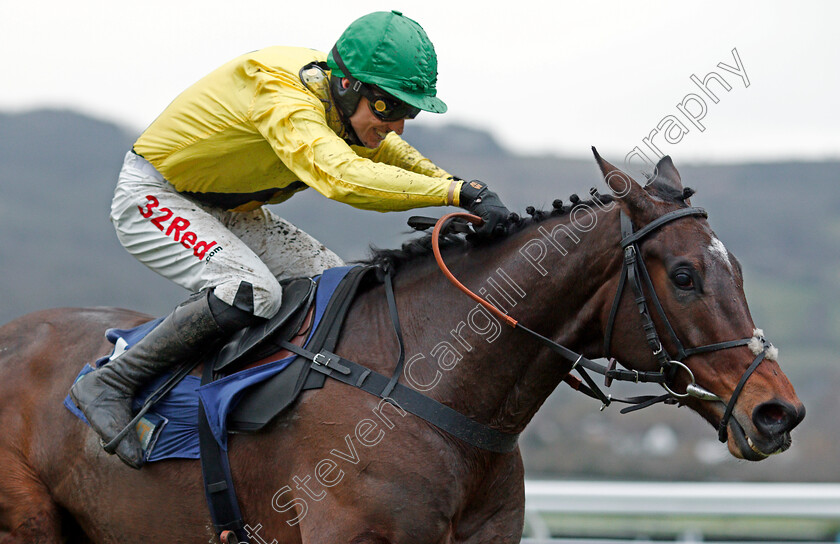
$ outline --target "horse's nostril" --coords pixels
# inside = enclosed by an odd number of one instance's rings
[[[787,418],[787,414],[781,406],[776,405],[772,405],[766,407],[761,413],[762,417],[769,422],[776,423],[781,423]]]
[[[798,410],[787,402],[773,400],[763,403],[756,407],[753,413],[753,421],[759,431],[768,436],[775,436],[791,431],[804,417],[804,407]]]

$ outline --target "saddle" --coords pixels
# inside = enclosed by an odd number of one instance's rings
[[[275,417],[291,406],[302,391],[324,387],[326,375],[311,371],[312,362],[282,348],[285,343],[290,347],[306,346],[318,351],[335,347],[346,312],[359,289],[379,281],[376,267],[357,266],[331,269],[314,279],[302,277],[283,283],[283,304],[278,314],[268,321],[239,331],[217,344],[199,360],[186,362],[173,373],[158,377],[143,390],[134,401],[135,425],[148,462],[174,458],[199,459],[200,447],[195,431],[196,423],[202,419],[211,419],[211,435],[225,448],[228,432],[257,432]],[[141,339],[162,320],[157,319],[131,329],[109,329],[105,336],[115,346],[112,354],[82,368],[76,379],[101,366]],[[66,409],[85,422],[85,418],[67,394],[63,403]],[[192,369],[204,364],[205,378],[189,375]],[[207,413],[207,418],[198,418],[199,399]]]
[[[228,415],[227,430],[237,432],[256,432],[291,405],[303,390],[323,388],[326,378],[324,374],[311,371],[311,362],[282,347],[285,342],[317,352],[323,350],[333,351],[346,314],[360,287],[380,281],[377,277],[378,268],[371,266],[357,266],[331,274],[325,273],[318,283],[308,278],[296,279],[285,285],[283,291],[283,305],[279,313],[266,323],[239,331],[205,361],[217,376],[227,376],[241,370],[279,359],[294,357],[291,363],[281,372],[249,389]]]

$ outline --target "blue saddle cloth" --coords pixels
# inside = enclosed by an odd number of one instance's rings
[[[214,436],[223,449],[227,450],[227,416],[248,388],[273,376],[285,369],[294,359],[295,355],[240,371],[203,386],[197,376],[187,376],[149,410],[137,425],[137,430],[147,463],[172,458],[199,459],[200,455],[198,430],[199,396],[206,408],[208,421]],[[307,344],[318,327],[328,303],[339,284],[353,267],[346,266],[327,270],[317,278],[318,285],[315,300],[315,313]],[[106,333],[106,338],[115,345],[113,353],[94,362],[96,368],[107,363],[142,338],[164,319],[160,318],[131,329],[109,329]],[[134,400],[134,409],[138,411],[144,402],[169,376],[164,374],[147,386]],[[86,418],[67,395],[63,405],[75,415],[87,423]],[[86,363],[76,380],[95,369]]]

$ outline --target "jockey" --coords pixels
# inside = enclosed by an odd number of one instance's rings
[[[437,58],[432,44],[419,24],[396,11],[371,13],[358,19],[347,28],[328,55],[305,48],[273,47],[242,55],[215,70],[180,94],[141,135],[124,159],[110,213],[120,242],[133,256],[153,270],[197,294],[180,305],[143,339],[106,365],[80,379],[71,389],[71,397],[103,440],[111,441],[132,419],[131,401],[139,388],[170,367],[197,354],[212,341],[277,314],[281,303],[280,279],[320,274],[324,269],[344,265],[341,259],[318,241],[262,206],[284,201],[310,186],[328,198],[359,208],[384,212],[443,205],[457,205],[485,219],[477,234],[490,237],[503,231],[509,212],[500,199],[481,182],[463,182],[432,163],[400,138],[405,122],[423,111],[443,114],[448,107],[436,96]],[[115,451],[128,466],[140,468],[144,455],[135,432],[128,432]]]

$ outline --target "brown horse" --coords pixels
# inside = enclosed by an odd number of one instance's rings
[[[472,447],[418,418],[357,389],[329,380],[323,390],[305,393],[290,412],[284,413],[259,434],[231,436],[230,459],[236,488],[252,543],[437,543],[520,542],[524,513],[523,465],[518,448],[510,453],[493,453]],[[157,461],[136,472],[103,451],[95,434],[61,405],[81,365],[110,351],[102,333],[109,327],[129,328],[150,317],[116,309],[56,309],[23,316],[0,329],[0,527],[1,544],[74,542],[125,543],[169,542],[202,544],[216,541],[203,494],[199,463],[186,460]],[[591,359],[604,356],[604,337],[611,322],[610,353],[631,370],[657,371],[660,365],[642,330],[643,321],[633,295],[626,289],[610,320],[626,252],[619,248],[621,210],[638,230],[670,212],[687,207],[687,195],[669,159],[662,159],[657,180],[643,188],[598,156],[600,166],[616,198],[603,197],[520,222],[504,240],[485,244],[451,243],[442,251],[449,267],[462,282],[539,333]],[[398,270],[394,284],[407,355],[402,382],[484,424],[505,432],[520,433],[573,365],[520,330],[510,328],[448,283],[427,249],[383,254]],[[655,311],[652,318],[667,353],[680,351],[667,326],[686,348],[752,337],[755,329],[743,293],[740,265],[718,240],[703,217],[694,213],[661,225],[638,242],[652,283],[670,325]],[[717,427],[736,388],[742,386],[728,423],[728,449],[734,456],[757,461],[790,446],[790,430],[801,421],[805,410],[777,363],[769,358],[754,367],[755,351],[742,345],[689,355],[677,371],[669,387],[680,396],[692,383],[711,393],[679,399]],[[393,371],[398,349],[381,285],[361,293],[350,310],[336,352],[387,376]]]

